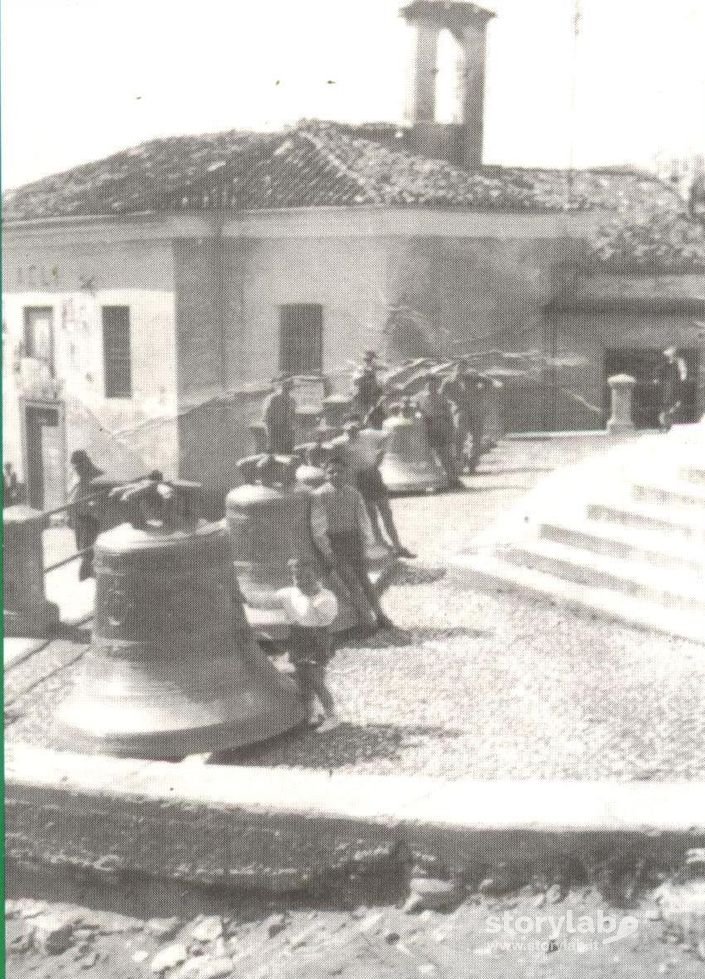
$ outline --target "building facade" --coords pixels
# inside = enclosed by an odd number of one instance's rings
[[[448,356],[477,351],[535,352],[531,368],[505,385],[503,408],[508,429],[596,428],[604,424],[607,375],[615,369],[648,373],[663,347],[675,342],[687,349],[694,382],[694,411],[703,411],[705,385],[697,322],[705,320],[705,241],[687,229],[676,261],[632,236],[636,261],[615,275],[612,241],[632,241],[621,227],[605,239],[603,230],[613,219],[683,224],[683,201],[673,189],[652,176],[622,170],[567,173],[482,166],[482,100],[487,12],[466,1],[415,0],[403,11],[416,36],[410,82],[411,126],[379,124],[355,127],[309,121],[275,135],[234,132],[154,141],[6,194],[3,251],[4,454],[28,485],[30,503],[45,508],[64,500],[69,453],[83,447],[113,476],[132,477],[153,469],[203,482],[216,499],[236,483],[236,460],[249,450],[248,424],[257,421],[274,373],[325,379],[331,390],[346,391],[353,365],[364,348],[380,350],[390,362],[427,353]],[[453,37],[458,58],[458,112],[451,123],[439,122],[435,82],[443,32]]]

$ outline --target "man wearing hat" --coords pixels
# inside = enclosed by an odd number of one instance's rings
[[[267,399],[265,403],[263,422],[267,432],[267,449],[269,453],[276,455],[291,455],[294,449],[295,433],[296,403],[291,394],[293,386],[293,379],[285,374],[279,374],[274,380],[275,390]]]
[[[354,409],[362,419],[377,428],[381,427],[384,416],[380,402],[385,392],[377,377],[378,361],[377,353],[368,349],[364,354],[362,366],[355,373],[353,377],[354,396],[353,401]]]

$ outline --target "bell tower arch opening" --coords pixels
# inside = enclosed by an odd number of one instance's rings
[[[464,84],[465,60],[462,46],[452,32],[447,28],[442,28],[438,36],[437,61],[435,79],[435,101],[434,122],[449,125],[461,125],[463,120],[464,104]]]
[[[407,112],[411,126],[410,141],[412,149],[424,155],[446,159],[467,169],[478,169],[482,166],[486,29],[494,14],[467,0],[413,0],[400,11],[413,33],[411,62],[408,77]]]

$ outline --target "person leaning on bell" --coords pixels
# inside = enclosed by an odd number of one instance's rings
[[[369,577],[365,545],[374,541],[365,504],[357,489],[347,483],[344,460],[337,455],[330,458],[326,465],[326,483],[312,492],[311,519],[312,537],[326,567],[338,574],[349,593],[352,601],[364,624],[386,630],[395,627],[382,608],[375,588]]]
[[[384,456],[388,434],[372,428],[362,428],[362,421],[359,415],[351,414],[344,419],[344,434],[332,441],[331,448],[344,459],[348,480],[358,489],[364,501],[376,541],[380,545],[387,547],[380,526],[380,520],[387,534],[395,557],[414,558],[414,554],[401,544],[391,508],[388,492],[379,468]]]

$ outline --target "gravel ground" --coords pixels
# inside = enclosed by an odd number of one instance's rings
[[[669,931],[647,901],[623,910],[608,906],[595,890],[570,891],[554,904],[528,890],[510,899],[493,900],[474,896],[446,914],[429,909],[410,915],[395,904],[334,910],[280,904],[209,908],[197,918],[166,918],[171,910],[160,901],[159,918],[147,921],[74,905],[9,901],[7,927],[8,968],[14,979],[56,979],[88,974],[94,979],[145,979],[156,974],[173,979],[329,979],[374,979],[429,976],[441,979],[593,979],[612,977],[702,976],[703,964],[696,946]],[[616,924],[629,920],[625,936],[607,944],[599,924],[612,915]],[[47,926],[56,929],[65,924],[50,954],[41,947]],[[172,962],[172,968],[156,971],[164,962]],[[577,932],[591,924],[595,933]],[[558,937],[549,941],[550,927]]]
[[[514,595],[472,593],[444,577],[432,584],[396,584],[388,590],[384,606],[404,628],[366,648],[341,648],[330,668],[330,682],[345,724],[326,735],[309,734],[239,753],[240,763],[339,768],[371,773],[422,774],[448,777],[509,778],[649,779],[700,778],[705,774],[703,693],[705,658],[700,647],[544,605],[533,605]]]
[[[407,498],[393,504],[403,540],[419,553],[419,560],[402,566],[385,595],[384,605],[400,628],[358,646],[341,647],[330,666],[330,682],[344,724],[328,734],[301,732],[231,756],[239,764],[341,769],[359,772],[488,778],[693,779],[705,776],[703,688],[705,660],[701,646],[602,620],[588,612],[574,612],[513,594],[473,592],[444,570],[443,556],[465,544],[559,461],[574,461],[594,446],[596,440],[584,439],[551,443],[509,442],[489,458],[466,492]],[[62,746],[51,734],[51,715],[68,689],[76,665],[56,666],[56,655],[68,661],[81,650],[67,642],[60,650],[50,649],[8,676],[13,700],[8,735],[24,742]],[[22,697],[21,690],[53,670],[50,677]]]

